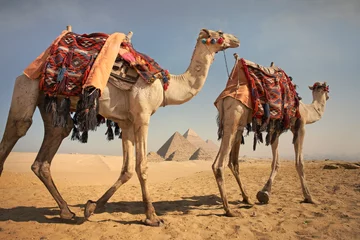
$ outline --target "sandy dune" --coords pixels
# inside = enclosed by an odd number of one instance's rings
[[[60,219],[57,205],[39,179],[31,172],[30,167],[36,154],[32,153],[11,153],[5,165],[5,169],[0,179],[0,239],[176,239],[359,239],[360,233],[360,169],[322,169],[326,161],[306,161],[305,170],[309,186],[319,205],[303,204],[300,183],[292,161],[281,161],[280,171],[275,181],[270,203],[266,205],[256,204],[252,207],[242,203],[239,189],[230,171],[226,171],[226,183],[231,206],[242,213],[242,217],[230,218],[224,216],[221,201],[211,167],[212,161],[158,162],[149,162],[149,188],[158,214],[166,223],[161,227],[156,228],[144,226],[141,222],[144,218],[140,186],[136,177],[119,189],[106,206],[105,211],[92,216],[89,221],[84,221],[83,216],[84,205],[88,199],[96,200],[112,185],[119,175],[121,164],[121,157],[77,154],[57,154],[52,165],[53,178],[59,190],[71,208],[78,216],[74,222],[65,222]],[[242,178],[254,201],[256,192],[261,189],[270,173],[270,160],[249,160],[240,163]]]

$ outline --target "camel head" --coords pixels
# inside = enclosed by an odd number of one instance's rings
[[[313,86],[309,86],[309,89],[312,90],[314,100],[315,99],[322,99],[324,96],[326,101],[327,100],[329,99],[328,92],[329,94],[329,85],[326,84],[326,82],[315,82]]]
[[[231,34],[224,33],[221,31],[214,31],[206,29],[202,29],[199,34],[198,41],[199,42],[200,40],[201,44],[205,44],[209,50],[210,51],[216,52],[224,50],[228,48],[235,48],[239,47],[240,43],[239,39],[233,35]]]

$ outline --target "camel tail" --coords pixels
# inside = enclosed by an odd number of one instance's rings
[[[15,82],[11,104],[6,125],[4,132],[3,137],[0,144],[0,176],[3,170],[3,166],[6,159],[15,145],[18,140],[25,135],[27,131],[30,127],[32,123],[33,114],[36,108],[39,94],[38,86],[39,82],[36,80],[32,80],[24,75],[18,76]]]
[[[223,102],[222,100],[220,104],[217,104],[218,113],[217,117],[218,133],[218,140],[222,139],[223,135],[223,114],[224,116],[223,107]]]

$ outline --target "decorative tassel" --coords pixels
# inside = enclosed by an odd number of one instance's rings
[[[168,82],[167,82],[168,83],[164,83],[163,88],[165,92],[168,88],[169,84]]]
[[[47,113],[51,113],[53,108],[54,100],[55,102],[55,106],[56,104],[56,98],[54,97],[52,97],[48,95],[46,95],[44,100],[44,104],[45,112]],[[56,107],[55,108],[56,110]]]
[[[84,131],[81,136],[80,142],[83,143],[87,143],[88,137],[88,131]]]
[[[66,95],[68,82],[68,78],[67,75],[65,75],[62,80],[61,83],[60,81],[57,87],[57,91],[58,95]]]
[[[67,97],[62,100],[58,109],[57,124],[57,126],[63,127],[67,126],[67,120],[70,113],[70,106],[71,102],[69,98],[68,99]]]
[[[254,135],[253,144],[253,151],[257,150],[256,149],[257,139],[257,135],[255,131]]]
[[[244,137],[242,134],[241,144],[245,145],[243,144],[245,144]]]
[[[79,131],[75,125],[74,123],[72,135],[71,138],[71,140],[80,140],[80,135]]]
[[[114,139],[114,134],[112,128],[112,121],[110,120],[106,120],[107,130],[105,134],[106,136],[107,134],[107,140],[110,141]]]
[[[258,141],[261,143],[263,143],[263,136],[261,132],[258,132]]]
[[[250,123],[249,122],[246,126],[247,131],[246,136],[249,136],[249,134],[251,130],[251,128],[252,128]]]
[[[99,114],[97,116],[97,126],[99,126],[104,123],[105,123],[105,118]]]
[[[270,132],[268,132],[265,139],[266,143],[266,147],[267,146],[270,144]]]
[[[61,82],[63,79],[66,71],[66,67],[64,66],[62,66],[59,71],[57,78],[57,82]]]
[[[121,135],[120,134],[120,129],[117,123],[115,123],[115,136]]]

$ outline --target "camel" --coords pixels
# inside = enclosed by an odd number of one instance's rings
[[[232,211],[229,206],[226,194],[224,180],[225,157],[229,156],[228,166],[235,177],[242,194],[244,203],[253,204],[243,185],[240,178],[238,157],[244,129],[247,124],[251,122],[252,114],[252,109],[245,106],[242,102],[230,97],[225,97],[216,102],[216,106],[219,114],[219,129],[223,129],[223,134],[219,150],[212,167],[217,183],[223,203],[224,209],[228,217],[240,216],[240,213]],[[309,86],[309,89],[312,90],[313,100],[312,104],[304,104],[301,100],[299,106],[300,117],[299,128],[296,132],[294,126],[291,130],[296,138],[294,138],[295,161],[296,169],[300,178],[305,203],[316,203],[311,195],[305,179],[303,156],[303,145],[305,133],[305,125],[314,123],[320,120],[325,110],[325,106],[326,102],[329,98],[328,93],[328,87],[326,82],[316,82],[313,86]],[[271,145],[272,151],[272,170],[269,178],[262,190],[257,193],[257,198],[260,203],[268,203],[272,185],[279,168],[279,157],[278,150],[279,134]],[[239,78],[244,78],[245,76],[243,67],[241,68]],[[239,82],[247,82],[247,79],[240,79]]]
[[[162,80],[158,79],[151,84],[145,83],[145,81],[138,81],[130,91],[123,91],[108,82],[99,99],[99,114],[117,123],[122,130],[123,163],[120,175],[116,182],[96,201],[88,200],[84,210],[85,219],[89,218],[94,211],[103,207],[118,188],[127,182],[136,171],[141,187],[146,218],[144,224],[152,226],[159,226],[163,221],[156,215],[147,185],[147,143],[150,118],[160,106],[173,105],[178,105],[189,101],[201,90],[206,80],[209,69],[217,52],[230,48],[235,48],[240,45],[240,41],[234,35],[212,30],[202,29],[199,33],[189,67],[183,74],[170,76],[170,84],[167,90],[163,89]],[[5,160],[18,140],[25,135],[32,123],[32,119],[36,106],[38,106],[44,123],[45,132],[43,142],[35,160],[31,167],[32,170],[44,184],[60,208],[60,218],[65,219],[74,219],[75,215],[69,208],[67,203],[57,189],[52,179],[50,168],[52,160],[64,138],[68,136],[71,131],[73,123],[64,128],[52,126],[51,115],[46,112],[43,106],[45,97],[39,90],[39,81],[31,80],[24,75],[20,75],[15,82],[13,94],[8,119],[2,140],[0,144],[0,174],[2,173]]]

